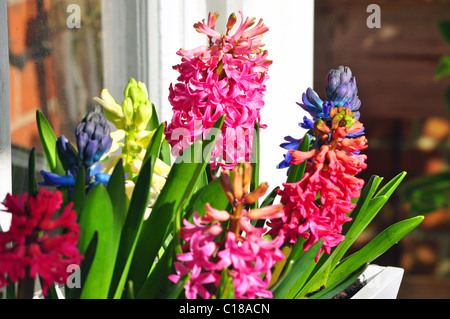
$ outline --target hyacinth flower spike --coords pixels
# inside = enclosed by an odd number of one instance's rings
[[[86,169],[86,179],[85,184],[90,188],[100,183],[106,185],[109,180],[109,175],[101,172],[101,165],[99,161],[106,152],[108,152],[112,144],[112,139],[110,135],[110,129],[107,120],[100,107],[96,106],[93,110],[89,112],[77,127],[75,133],[78,152],[77,153],[64,135],[57,139],[57,149],[60,156],[66,163],[67,167],[66,171],[66,175],[59,175],[51,172],[41,171],[44,181],[39,185],[54,187],[67,187],[70,191],[75,184],[76,179],[82,166]]]
[[[326,86],[327,100],[323,101],[310,88],[303,96],[303,104],[299,104],[304,109],[309,112],[312,118],[304,121],[302,127],[310,129],[307,133],[311,136],[310,150],[306,152],[299,151],[294,147],[298,146],[295,139],[289,138],[290,143],[283,146],[289,151],[279,168],[296,165],[306,161],[306,170],[301,181],[283,184],[283,188],[278,192],[284,205],[283,210],[285,214],[282,218],[268,221],[274,235],[281,231],[285,236],[289,243],[293,244],[301,237],[305,238],[304,249],[308,249],[320,239],[325,239],[317,257],[323,252],[330,253],[331,249],[339,244],[345,237],[341,235],[343,224],[352,220],[348,215],[356,205],[351,200],[359,197],[364,181],[354,176],[367,167],[365,161],[367,156],[359,153],[368,147],[363,125],[359,120],[359,111],[361,103],[357,95],[356,81],[348,67],[343,66],[329,72],[327,77]]]
[[[267,183],[263,183],[252,192],[248,192],[252,171],[251,164],[237,164],[232,172],[224,170],[220,177],[221,186],[233,208],[231,213],[213,208],[210,204],[205,205],[206,214],[200,217],[196,212],[192,222],[184,219],[184,225],[181,229],[181,236],[184,242],[182,246],[183,253],[177,255],[177,260],[174,264],[176,272],[168,278],[176,284],[185,274],[191,274],[184,287],[186,299],[194,299],[200,297],[205,299],[216,298],[221,280],[221,275],[224,269],[232,280],[234,299],[272,298],[272,293],[268,289],[272,276],[272,268],[276,262],[285,258],[280,248],[284,241],[283,236],[276,236],[271,241],[263,238],[268,229],[253,226],[251,221],[269,218],[278,218],[283,215],[281,204],[273,205],[258,209],[246,210],[244,205],[253,203],[266,193],[268,187]]]
[[[173,68],[179,72],[178,83],[170,86],[169,100],[173,109],[173,116],[165,131],[166,138],[172,147],[172,156],[177,157],[187,147],[196,141],[205,138],[217,119],[225,114],[225,121],[212,154],[211,166],[213,170],[219,165],[224,168],[232,169],[238,162],[249,162],[251,158],[252,146],[255,125],[260,122],[260,111],[264,105],[263,97],[266,90],[266,82],[269,78],[267,71],[272,62],[267,59],[268,53],[263,48],[262,35],[269,30],[260,19],[255,25],[255,19],[246,18],[240,11],[240,24],[233,35],[231,31],[239,19],[234,14],[230,15],[226,25],[226,34],[222,34],[215,29],[218,13],[210,13],[207,20],[193,24],[196,31],[209,37],[209,46],[201,46],[192,50],[186,50],[180,49],[181,63]],[[260,126],[265,129],[265,124]]]
[[[12,214],[11,226],[8,232],[0,232],[0,289],[11,282],[19,282],[18,289],[18,298],[32,299],[34,292],[34,280],[38,275],[43,283],[42,291],[46,296],[49,288],[55,283],[66,284],[69,273],[66,271],[69,265],[79,265],[83,258],[80,254],[77,245],[80,232],[79,226],[76,222],[77,218],[76,212],[72,209],[73,203],[68,204],[60,213],[56,214],[62,207],[62,196],[60,192],[53,193],[42,188],[35,196],[29,196],[26,192],[22,195],[7,195],[3,203],[4,211]]]
[[[153,105],[149,99],[147,87],[144,83],[136,81],[134,78],[130,78],[123,92],[124,98],[121,105],[116,102],[106,89],[102,90],[101,96],[93,99],[102,106],[108,120],[116,126],[117,130],[110,133],[112,140],[112,144],[110,150],[104,153],[101,159],[103,164],[102,175],[96,175],[96,180],[101,181],[111,173],[120,159],[122,159],[126,176],[126,183],[125,185],[128,197],[130,198],[134,189],[136,179],[141,169],[142,165],[147,149],[153,140],[156,129],[149,131],[147,127],[153,115]],[[153,206],[163,187],[171,167],[157,157],[152,179],[149,206]]]

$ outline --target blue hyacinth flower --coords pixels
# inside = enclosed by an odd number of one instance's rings
[[[90,167],[96,162],[100,160],[103,155],[108,152],[112,144],[112,139],[110,135],[111,131],[107,120],[100,107],[96,106],[92,112],[91,110],[77,127],[75,134],[76,135],[79,158],[85,167]]]
[[[352,112],[358,111],[361,105],[361,101],[357,95],[358,91],[355,77],[352,76],[352,72],[349,67],[339,66],[338,69],[334,69],[330,70],[326,78],[326,90],[327,100],[333,102],[336,107],[346,106],[350,108]]]
[[[289,168],[291,165],[290,163],[292,159],[292,157],[289,151],[289,150],[297,150],[299,147],[301,140],[302,139],[296,139],[290,136],[286,136],[284,139],[288,142],[280,144],[280,146],[284,149],[288,150],[288,152],[284,155],[284,159],[277,166],[277,168],[281,169],[285,168]]]
[[[69,174],[64,176],[59,175],[54,173],[48,172],[42,170],[41,173],[45,181],[38,183],[43,186],[54,187],[68,187],[70,188],[74,186],[75,182],[75,177]]]

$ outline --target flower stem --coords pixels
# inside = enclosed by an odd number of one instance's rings
[[[26,273],[25,277],[19,280],[17,298],[20,299],[32,299],[34,294],[35,280],[35,279],[30,277],[28,274],[28,269],[26,269]]]

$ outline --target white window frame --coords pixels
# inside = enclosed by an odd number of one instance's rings
[[[11,192],[12,187],[11,174],[11,139],[10,116],[10,98],[9,75],[9,56],[7,16],[7,0],[0,0],[0,176],[1,180],[0,185],[0,202],[2,202],[7,194]],[[9,229],[10,217],[8,214],[0,212],[0,231],[5,231]]]

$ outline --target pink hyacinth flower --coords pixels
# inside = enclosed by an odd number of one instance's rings
[[[263,99],[266,88],[265,84],[269,77],[267,71],[272,61],[267,59],[267,52],[262,49],[261,35],[269,30],[260,20],[253,28],[254,19],[245,18],[240,11],[241,23],[234,35],[228,34],[238,20],[233,13],[227,23],[227,34],[221,34],[214,29],[218,17],[217,13],[210,13],[207,21],[197,23],[193,26],[198,32],[207,35],[210,41],[209,46],[203,46],[190,50],[181,50],[176,53],[182,57],[182,63],[173,67],[180,73],[177,84],[170,86],[169,100],[173,108],[173,116],[165,131],[166,138],[172,147],[172,153],[175,157],[179,157],[182,151],[197,140],[205,139],[213,125],[222,115],[226,115],[224,124],[219,134],[218,141],[211,155],[211,163],[213,170],[218,164],[226,168],[233,168],[237,162],[251,161],[252,144],[255,124],[260,122],[260,111],[264,105]]]

